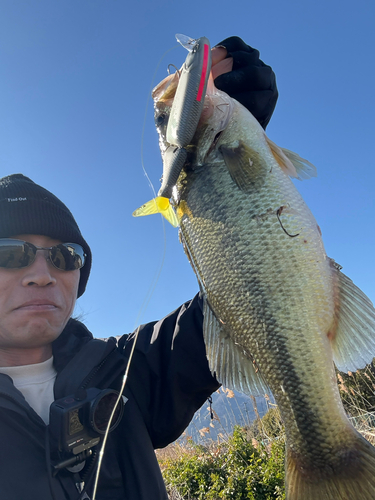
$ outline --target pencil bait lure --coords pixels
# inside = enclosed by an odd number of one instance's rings
[[[211,47],[207,38],[192,39],[183,35],[176,35],[177,40],[189,51],[180,73],[178,86],[174,97],[166,131],[166,141],[168,145],[163,155],[163,173],[162,184],[156,199],[151,200],[133,212],[134,217],[156,213],[161,213],[174,227],[178,227],[178,220],[169,200],[172,195],[172,190],[177,181],[187,157],[186,147],[191,143],[204,107],[204,100],[211,68]]]

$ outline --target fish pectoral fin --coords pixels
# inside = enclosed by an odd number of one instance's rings
[[[223,156],[224,161],[232,179],[240,189],[246,193],[252,192],[262,186],[265,178],[269,169],[266,161],[259,152],[251,148],[242,141],[240,141],[238,146],[234,147],[220,146],[219,149]]]
[[[302,158],[297,154],[287,149],[278,146],[265,135],[266,141],[275,159],[283,171],[292,178],[296,178],[302,180],[317,176],[317,171],[315,166],[307,160]]]
[[[334,362],[339,370],[345,372],[364,368],[366,364],[370,363],[375,356],[375,310],[371,301],[346,275],[341,272],[340,267],[331,258],[331,265],[334,278],[337,288],[337,295],[335,307],[335,320],[328,335],[331,341]]]
[[[218,381],[228,388],[250,395],[257,396],[263,396],[270,393],[270,389],[260,373],[256,368],[252,360],[247,356],[242,348],[234,342],[225,330],[225,326],[218,320],[208,304],[205,298],[203,307],[204,318],[203,329],[207,355],[211,372],[215,375]]]
[[[159,196],[149,201],[134,211],[132,215],[135,217],[144,216],[159,213],[164,216],[173,227],[179,227],[179,222],[175,212],[169,201],[169,199],[164,197]]]

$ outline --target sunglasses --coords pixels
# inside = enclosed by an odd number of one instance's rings
[[[73,243],[63,243],[48,248],[36,246],[28,242],[15,239],[0,239],[0,268],[13,269],[19,269],[29,267],[35,260],[37,251],[42,250],[48,252],[47,260],[49,260],[55,268],[65,271],[72,271],[84,267],[86,255],[83,249],[79,244]]]

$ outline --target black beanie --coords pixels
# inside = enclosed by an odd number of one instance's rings
[[[6,238],[21,234],[31,234],[47,236],[60,241],[81,244],[87,256],[85,264],[80,270],[80,280],[78,290],[78,298],[84,293],[89,276],[92,258],[90,248],[82,236],[78,226],[73,216],[69,210],[57,197],[22,174],[14,174],[0,179],[0,238]]]

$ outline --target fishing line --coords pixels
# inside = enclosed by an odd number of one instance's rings
[[[145,298],[141,306],[135,321],[135,325],[139,325],[136,329],[131,350],[117,399],[112,411],[107,425],[99,455],[92,496],[92,500],[95,500],[100,472],[104,455],[105,449],[113,418],[122,397],[128,377],[130,367],[139,333],[141,319],[150,302],[164,265],[166,250],[166,232],[164,219],[160,215],[163,229],[163,250],[161,262],[159,268],[151,282]],[[156,196],[156,192],[144,165],[144,139],[149,102],[157,72],[164,57],[171,51],[181,45],[175,45],[164,53],[160,59],[153,74],[147,100],[141,136],[141,163],[143,172],[151,189],[154,199]]]
[[[154,198],[157,196],[154,186],[146,170],[144,162],[144,140],[149,103],[157,73],[162,62],[166,55],[173,50],[180,47],[178,43],[166,51],[161,57],[157,65],[151,80],[145,112],[141,136],[141,164],[143,172],[148,182]],[[135,322],[135,328],[140,322],[140,320],[148,306],[160,277],[164,265],[166,253],[166,230],[164,218],[160,214],[161,225],[162,223],[163,239],[163,248],[161,262],[158,269],[153,278],[140,309]]]
[[[92,500],[95,500],[102,461],[104,457],[104,453],[107,440],[114,415],[122,397],[123,397],[123,393],[126,383],[128,376],[130,366],[133,355],[138,337],[140,327],[139,325],[135,334],[131,350],[125,372],[123,377],[121,386],[118,397],[111,413],[107,427],[104,436],[102,445],[99,454],[97,469],[95,476],[95,480],[93,490],[93,495]]]

